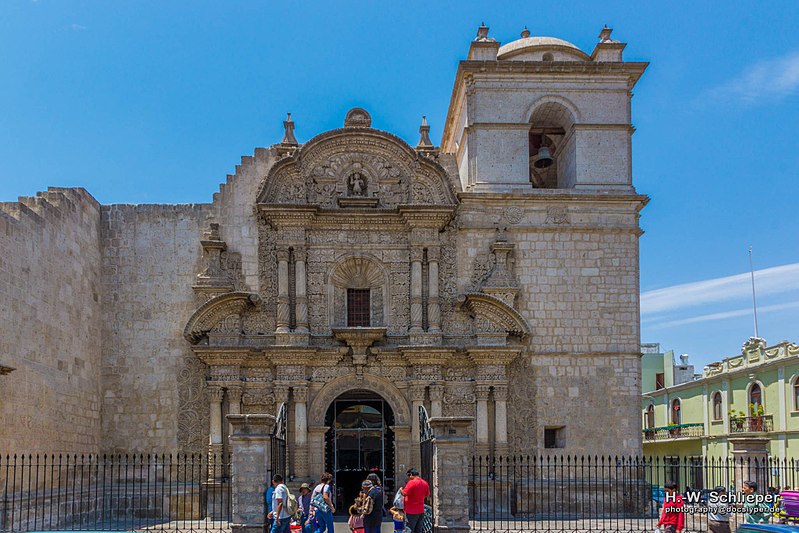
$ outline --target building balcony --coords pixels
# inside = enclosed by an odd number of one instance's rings
[[[643,437],[644,441],[657,441],[670,440],[682,438],[696,438],[704,436],[704,427],[702,423],[692,423],[690,424],[683,424],[647,429],[643,429]]]
[[[761,416],[739,417],[730,417],[730,433],[748,433],[769,432],[773,430],[773,415],[759,415]]]

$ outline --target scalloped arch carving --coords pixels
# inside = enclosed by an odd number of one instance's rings
[[[223,294],[210,299],[194,312],[184,328],[183,335],[190,343],[196,344],[210,331],[218,324],[225,321],[232,316],[239,316],[246,311],[260,304],[260,297],[254,293],[238,291]]]
[[[490,324],[496,331],[503,331],[523,339],[531,334],[531,328],[527,321],[514,309],[495,297],[480,293],[469,293],[464,296],[460,303],[460,308],[470,312],[479,323]]]
[[[342,256],[332,267],[327,278],[329,323],[330,327],[339,326],[346,326],[346,288],[371,289],[371,317],[373,326],[389,326],[390,296],[389,276],[388,272],[379,260],[368,254],[354,254]]]
[[[339,396],[352,390],[368,390],[380,395],[388,402],[394,413],[396,426],[409,425],[411,421],[410,410],[407,399],[399,389],[389,380],[368,373],[360,380],[354,380],[354,374],[347,374],[329,382],[322,388],[313,400],[309,408],[308,419],[309,427],[320,427],[324,426],[326,412],[330,404]]]

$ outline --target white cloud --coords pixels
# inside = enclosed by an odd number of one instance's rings
[[[667,321],[648,325],[647,329],[653,329],[680,326],[689,324],[737,317],[751,315],[753,310],[749,308],[714,313],[681,319]],[[758,307],[758,314],[784,310],[788,309],[799,308],[799,302],[791,302],[787,303]]]
[[[74,23],[69,27],[74,31],[84,31],[88,29],[87,27],[76,23]]]
[[[708,94],[714,98],[740,100],[748,103],[752,103],[765,98],[778,98],[799,93],[799,50],[783,57],[769,60],[765,60],[748,67],[736,77],[721,85],[710,90]]]
[[[668,287],[644,292],[641,296],[641,314],[643,315],[693,307],[709,303],[727,301],[750,296],[751,292],[750,272],[736,275]],[[799,263],[784,265],[755,271],[755,279],[756,289],[759,296],[781,293],[793,290],[799,290]]]

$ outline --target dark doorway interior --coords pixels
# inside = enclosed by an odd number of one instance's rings
[[[326,470],[333,473],[336,490],[336,506],[338,515],[346,515],[349,507],[354,501],[360,490],[361,483],[369,473],[376,473],[383,482],[386,492],[394,491],[394,434],[390,427],[394,425],[394,415],[390,406],[378,395],[372,392],[363,390],[354,390],[340,396],[328,407],[325,422],[329,429],[326,435]]]

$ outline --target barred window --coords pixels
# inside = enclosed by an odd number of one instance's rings
[[[370,289],[347,289],[347,325],[350,327],[370,327]]]

